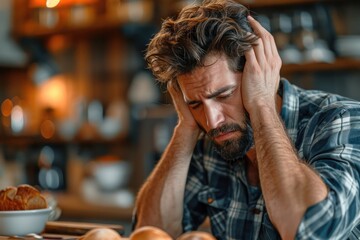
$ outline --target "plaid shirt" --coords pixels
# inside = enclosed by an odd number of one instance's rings
[[[281,90],[283,101],[281,116],[289,136],[298,152],[298,156],[316,170],[329,189],[328,196],[322,201],[310,207],[306,212],[298,228],[296,239],[360,239],[360,216],[359,212],[360,208],[359,176],[360,172],[360,107],[359,103],[343,97],[318,91],[306,91],[290,84],[287,80],[281,79]],[[205,136],[196,145],[189,170],[185,194],[183,224],[183,231],[196,230],[208,215],[210,220],[212,232],[216,238],[229,240],[236,239],[246,240],[271,239],[281,239],[270,220],[260,188],[251,187],[247,183],[245,168],[243,161],[232,165],[224,161],[216,152],[213,145]]]

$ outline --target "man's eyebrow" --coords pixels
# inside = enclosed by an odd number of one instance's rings
[[[229,85],[231,86],[226,86],[219,89],[212,93],[205,97],[208,99],[214,98],[215,97],[225,92],[236,88],[236,85]],[[188,105],[192,105],[200,103],[202,101],[196,100],[185,100]]]
[[[215,97],[229,90],[231,90],[237,87],[235,86],[237,85],[229,85],[231,86],[226,86],[219,89],[207,96],[205,97],[208,99],[210,99]]]

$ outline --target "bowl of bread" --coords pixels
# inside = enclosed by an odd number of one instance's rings
[[[24,184],[16,187],[10,187],[0,190],[0,235],[5,236],[21,236],[33,233],[41,233],[44,229],[49,216],[52,210],[52,208],[48,206],[46,199],[37,189],[29,185]]]

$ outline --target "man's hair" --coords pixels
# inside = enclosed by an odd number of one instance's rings
[[[253,32],[246,17],[250,14],[247,8],[233,0],[205,0],[201,5],[191,5],[183,9],[176,18],[169,18],[164,21],[160,30],[149,43],[145,57],[148,66],[159,81],[165,83],[169,81],[176,80],[179,75],[189,73],[197,67],[204,66],[204,60],[207,55],[214,53],[224,54],[227,57],[230,69],[234,71],[242,71],[245,63],[244,52],[251,48],[257,38],[255,34],[250,34]]]

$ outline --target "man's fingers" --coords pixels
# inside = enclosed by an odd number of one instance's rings
[[[263,32],[266,31],[261,25],[258,21],[257,21],[250,15],[247,16],[247,17],[252,28],[255,34],[261,37]]]
[[[272,42],[274,42],[274,40],[272,36],[265,28],[261,26],[262,25],[251,16],[249,14],[248,19],[250,24],[253,29],[255,34],[259,37],[262,42],[265,55],[267,56],[265,57],[271,58],[277,51],[275,43],[274,44],[273,46]],[[275,50],[274,48],[275,45]]]
[[[175,102],[179,101],[177,99],[179,98],[179,94],[177,90],[176,90],[173,82],[171,81],[170,80],[167,84],[167,89],[170,94],[173,101],[173,103],[176,107],[177,103]]]
[[[252,65],[254,69],[254,67],[259,65],[255,52],[254,48],[250,48],[249,50],[244,53],[246,59],[246,63],[245,67],[250,65],[251,67]]]
[[[180,95],[181,93],[181,91],[179,91],[177,86],[174,85],[177,84],[173,81],[169,81],[167,84],[167,90],[168,90],[170,94],[173,98]]]
[[[172,81],[169,81],[167,84],[167,89],[170,93],[171,95],[173,90],[174,92],[174,89]]]
[[[266,64],[266,55],[263,42],[262,39],[259,38],[256,42],[256,44],[255,46],[254,44],[252,49],[254,50],[255,56],[259,65],[261,66],[265,66],[263,65]]]
[[[173,81],[169,81],[167,84],[167,88],[172,98],[173,102],[173,103],[178,110],[180,110],[185,107],[187,108],[187,106],[184,101],[183,95],[181,91],[182,90],[179,90],[177,86],[174,85],[178,83],[176,83]]]

